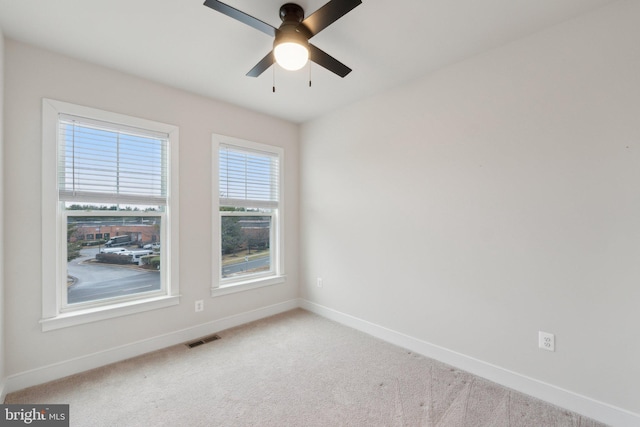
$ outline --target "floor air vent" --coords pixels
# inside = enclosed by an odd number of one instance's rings
[[[215,334],[213,335],[207,336],[186,344],[189,348],[193,348],[199,346],[203,344],[217,340],[222,338],[219,335]]]

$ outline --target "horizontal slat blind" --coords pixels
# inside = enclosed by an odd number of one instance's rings
[[[279,200],[279,159],[278,154],[248,149],[247,148],[221,144],[219,151],[219,194],[221,206],[229,206],[263,208],[277,208]]]
[[[59,135],[58,182],[59,199],[63,201],[98,203],[132,204],[162,206],[167,204],[167,153],[168,135],[90,119],[60,114],[58,128]]]

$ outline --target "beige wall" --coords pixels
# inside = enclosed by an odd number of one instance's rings
[[[624,1],[445,69],[305,124],[301,130],[301,295],[308,301],[531,379],[640,415],[640,153],[640,2]],[[556,334],[556,353],[538,350],[538,330]],[[316,286],[316,277],[323,277],[323,287]]]
[[[3,157],[4,147],[4,142],[3,138],[4,132],[3,125],[4,109],[4,38],[2,28],[0,26],[0,395],[1,397],[4,389],[5,369],[5,348],[4,344],[5,328],[5,319],[4,276],[4,259],[3,250],[5,238],[4,231],[4,202],[4,161]]]
[[[46,51],[8,40],[5,47],[5,124],[5,182],[12,183],[5,191],[5,241],[9,250],[5,250],[6,324],[6,373],[9,377],[86,357],[207,324],[217,320],[294,300],[297,296],[297,240],[298,126],[287,122]],[[41,315],[41,169],[41,104],[44,97],[134,116],[179,126],[180,258],[180,280],[181,304],[173,307],[42,333],[39,322]],[[285,241],[287,282],[283,284],[211,299],[212,268],[218,261],[212,258],[212,205],[212,132],[283,147],[285,151],[285,236],[292,236]],[[194,313],[194,300],[205,300],[205,312]]]

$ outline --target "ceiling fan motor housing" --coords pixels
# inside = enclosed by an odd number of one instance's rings
[[[288,3],[281,6],[279,14],[282,21],[285,23],[288,21],[295,21],[296,24],[301,22],[304,18],[304,11],[301,6],[293,3]]]
[[[300,24],[304,18],[304,11],[298,4],[288,3],[280,7],[280,17],[283,22],[279,28],[274,41],[274,47],[282,43],[295,43],[303,46],[308,47],[308,40],[309,36],[305,30],[304,26]]]

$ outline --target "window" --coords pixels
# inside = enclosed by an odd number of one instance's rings
[[[218,278],[213,287],[213,296],[260,286],[283,282],[282,249],[282,167],[283,149],[224,136],[214,135],[214,179],[218,194],[215,210],[219,212],[214,244],[219,263],[213,263],[218,267],[213,276]]]
[[[52,100],[44,99],[43,104],[43,313],[43,331],[171,305],[178,304],[177,257],[177,155],[178,129],[173,126]]]

